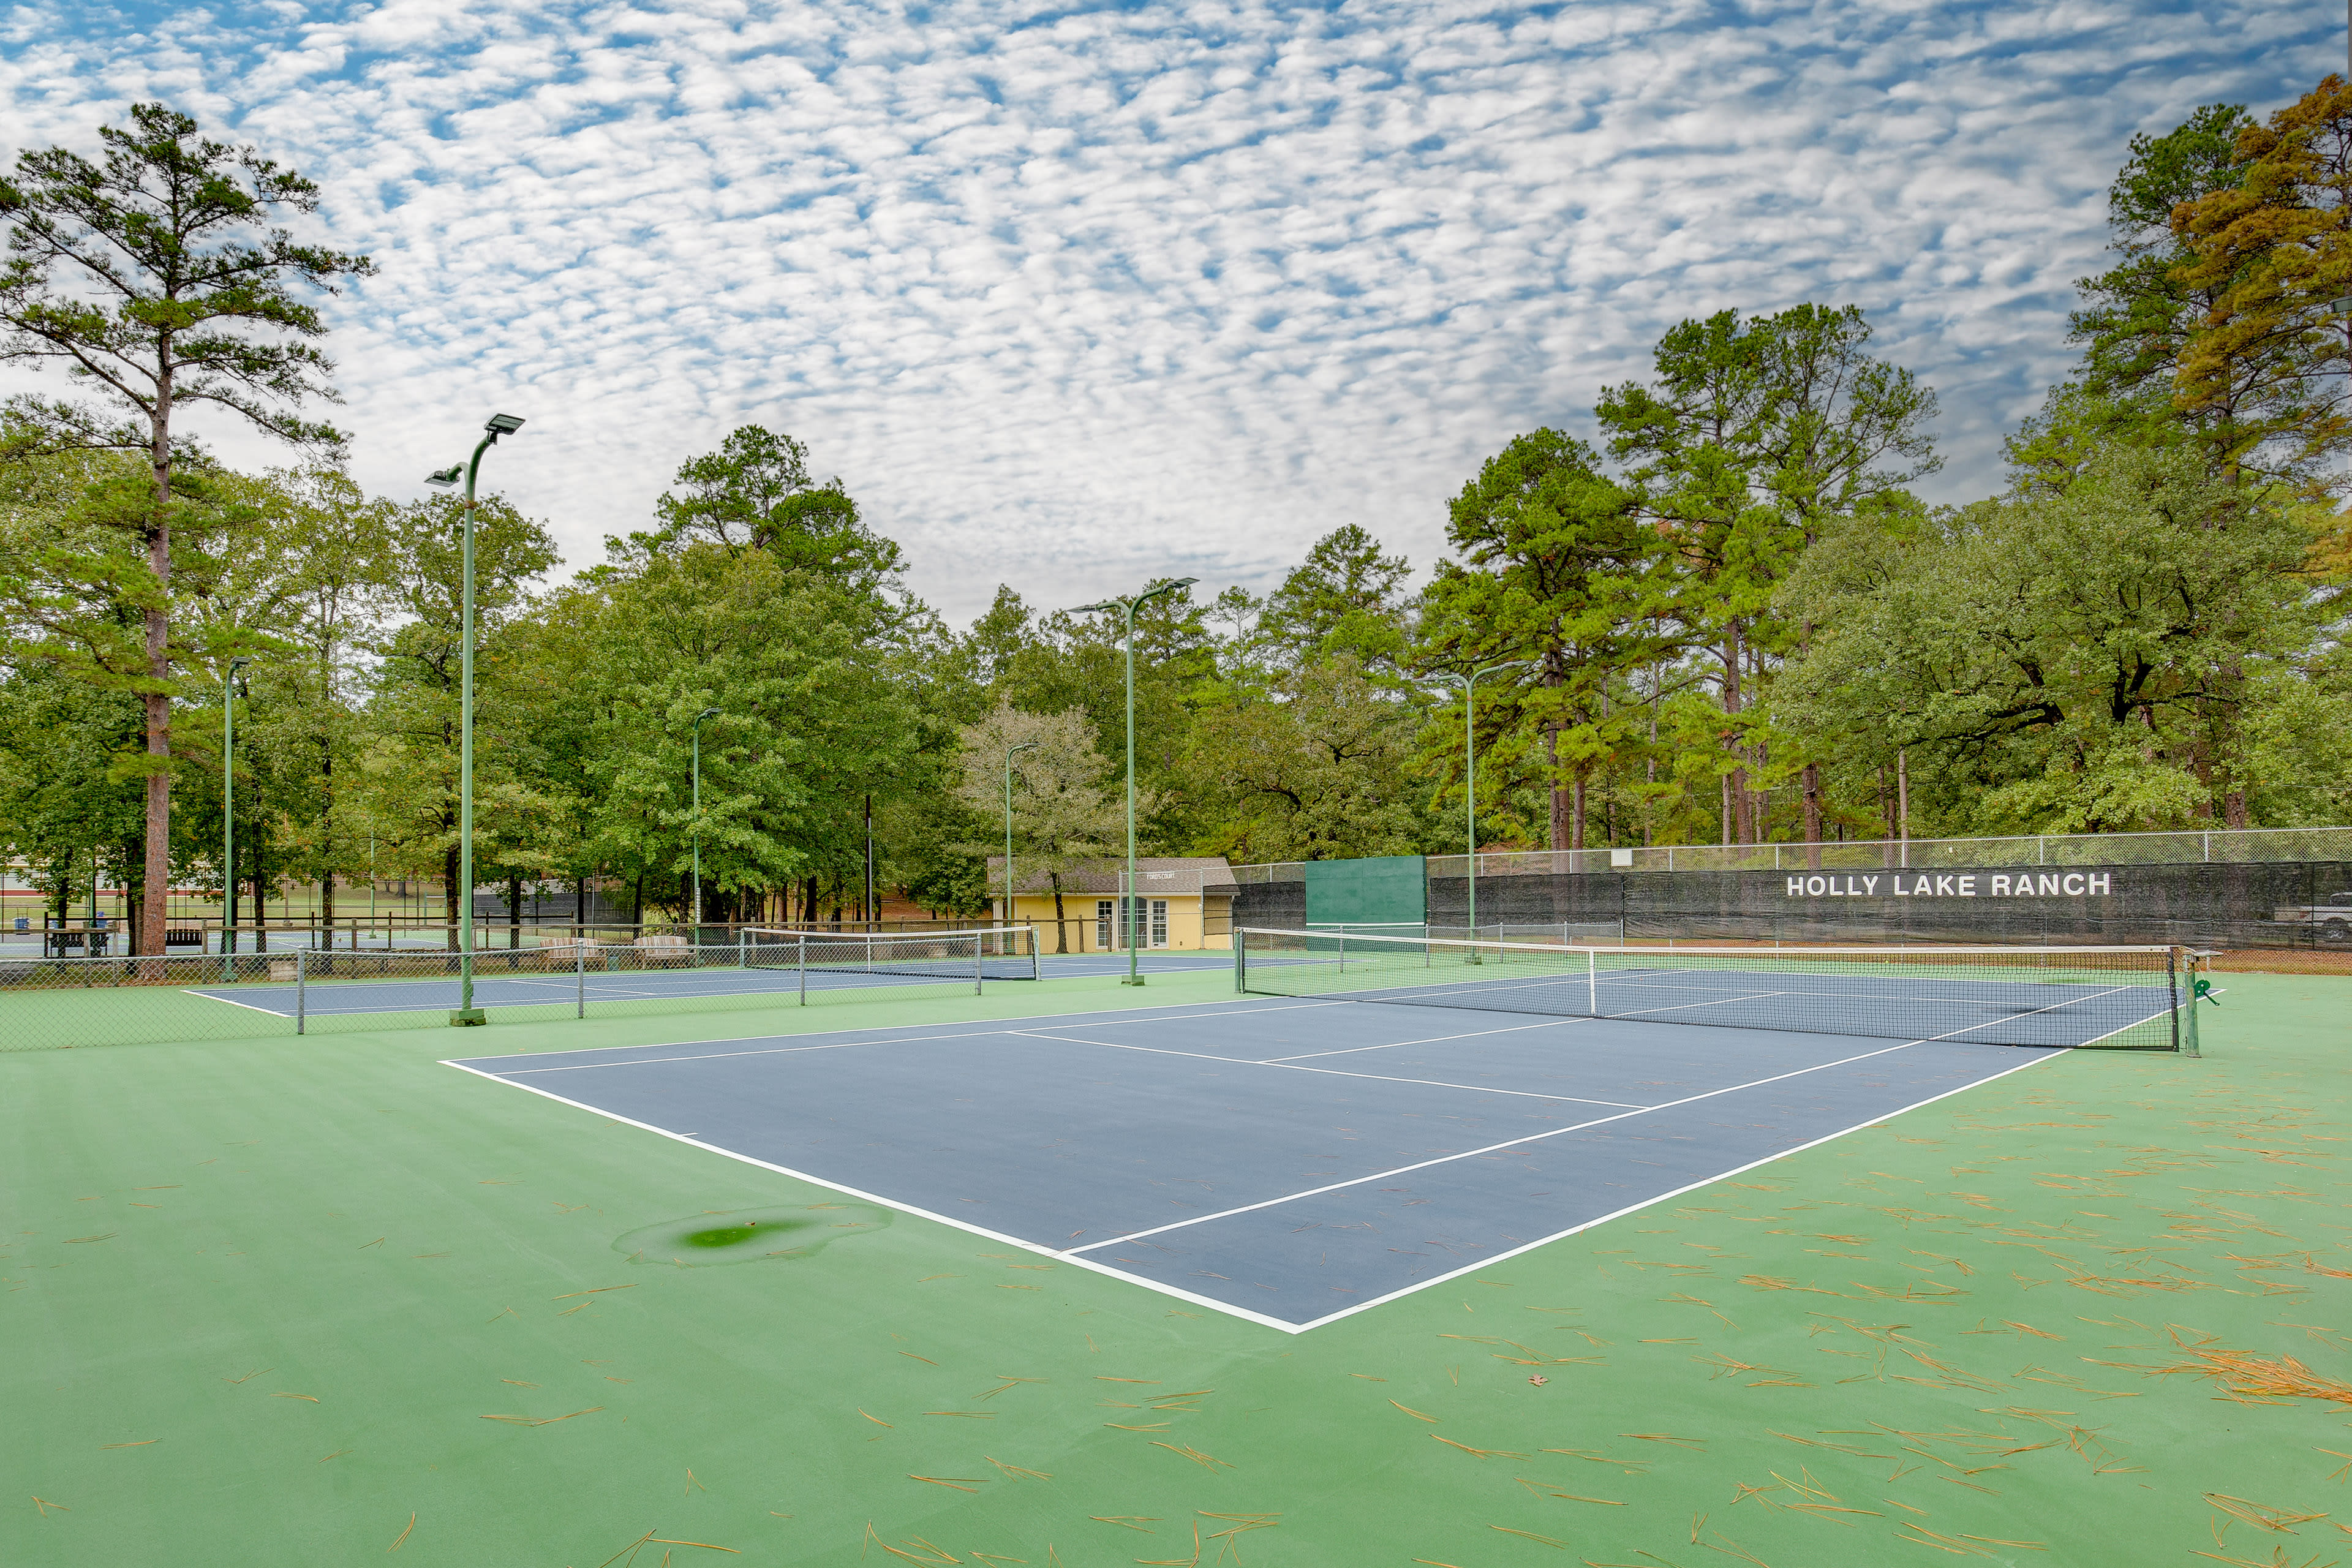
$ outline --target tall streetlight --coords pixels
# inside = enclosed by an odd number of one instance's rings
[[[1135,820],[1136,803],[1134,700],[1135,692],[1133,637],[1137,608],[1151,598],[1188,587],[1198,582],[1198,578],[1185,577],[1160,584],[1129,598],[1112,598],[1078,608],[1080,613],[1118,610],[1123,614],[1125,657],[1127,774],[1126,803],[1127,871],[1121,919],[1129,959],[1129,973],[1121,984],[1139,986],[1146,984],[1137,963],[1141,909],[1137,888]]]
[[[1039,742],[1034,741],[1007,747],[1004,759],[1005,857],[1005,896],[1003,923],[1010,927],[1013,919],[1015,887],[1013,877],[1013,757],[1018,752],[1036,748]]]
[[[698,948],[701,942],[702,902],[699,860],[699,729],[705,721],[720,715],[717,708],[706,708],[694,718],[692,728],[692,805],[693,888],[692,917],[694,927],[694,943]]]
[[[236,886],[234,866],[234,679],[236,673],[252,661],[247,657],[231,658],[224,673],[224,867],[225,918],[223,939],[224,983],[232,979],[228,956],[236,952],[235,921],[236,903]]]
[[[518,432],[526,421],[517,416],[492,415],[468,462],[430,474],[425,482],[439,489],[455,486],[462,476],[465,491],[462,511],[462,564],[463,590],[461,665],[460,892],[464,903],[460,921],[461,992],[459,1007],[449,1016],[453,1026],[482,1026],[487,1022],[485,1012],[474,1006],[473,792],[473,731],[476,587],[474,556],[477,478],[481,457],[502,435]]]
[[[1438,679],[1454,683],[1464,693],[1465,710],[1465,816],[1467,862],[1468,924],[1471,940],[1476,940],[1475,897],[1477,839],[1475,826],[1475,688],[1478,680],[1491,674],[1527,667],[1531,661],[1517,658],[1486,665],[1465,675],[1456,672],[1438,672]],[[1471,950],[1471,962],[1477,963],[1475,948]]]

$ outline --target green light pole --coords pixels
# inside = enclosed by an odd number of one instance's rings
[[[1440,672],[1438,678],[1454,683],[1464,694],[1465,710],[1465,816],[1467,861],[1468,924],[1470,940],[1476,941],[1475,897],[1477,847],[1475,826],[1475,687],[1478,680],[1491,674],[1527,667],[1528,660],[1507,660],[1478,668],[1465,676],[1457,672]],[[1475,949],[1472,949],[1470,962],[1477,963]]]
[[[717,708],[707,708],[696,716],[692,725],[692,867],[693,883],[692,917],[694,928],[693,941],[698,949],[701,943],[702,905],[699,858],[699,729],[705,721],[720,715]]]
[[[231,958],[236,950],[235,921],[236,893],[234,862],[234,680],[236,671],[249,665],[250,658],[240,657],[230,659],[224,673],[224,867],[225,918],[223,938],[224,984],[233,980]]]
[[[1036,748],[1039,742],[1034,741],[1007,747],[1004,760],[1005,851],[1005,900],[1003,919],[1005,925],[1010,926],[1013,919],[1015,890],[1013,873],[1013,757],[1018,752]]]
[[[1140,913],[1136,868],[1135,806],[1134,625],[1137,609],[1149,599],[1188,587],[1198,582],[1198,578],[1187,577],[1165,582],[1129,598],[1113,598],[1078,608],[1081,613],[1118,610],[1123,616],[1125,657],[1127,778],[1126,783],[1126,882],[1121,912],[1122,934],[1129,955],[1129,973],[1121,984],[1135,986],[1144,985],[1138,961]]]
[[[476,494],[478,468],[484,453],[504,435],[519,431],[525,420],[500,413],[490,417],[469,461],[429,475],[425,482],[438,488],[453,487],[462,476],[465,490],[462,512],[462,596],[460,782],[460,885],[463,905],[460,921],[460,1006],[448,1016],[452,1026],[483,1026],[487,1021],[484,1012],[474,1005],[473,793],[473,729],[476,585],[474,562]]]

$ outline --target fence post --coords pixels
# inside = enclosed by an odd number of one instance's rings
[[[307,950],[299,950],[296,954],[297,987],[296,1031],[298,1036],[305,1035],[307,1017]]]

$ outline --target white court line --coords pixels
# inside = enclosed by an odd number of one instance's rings
[[[928,1219],[1000,1244],[1012,1246],[1054,1261],[1068,1263],[1104,1277],[1136,1285],[1196,1305],[1290,1333],[1301,1331],[1297,1325],[1084,1258],[1066,1256],[1040,1244],[808,1173],[762,1160],[742,1152],[636,1120],[533,1086],[516,1083],[509,1078],[476,1068],[458,1059],[440,1063],[501,1085],[517,1088],[555,1102],[698,1149],[914,1216]]]
[[[1438,1165],[1454,1163],[1631,1118],[1748,1089],[1912,1047],[1927,1042],[1916,1039],[1743,1083],[1545,1131],[1273,1198],[1118,1237],[1070,1251],[1074,1253],[1123,1243],[1281,1205]]]
[[[1400,1167],[1395,1170],[1297,1193],[1286,1196],[1244,1205],[1093,1244],[1078,1250],[1087,1250],[1160,1234],[1290,1202],[1435,1165],[1470,1158],[1626,1119],[1634,1116],[1675,1108],[1707,1099],[1768,1084],[1885,1054],[1948,1038],[1987,1026],[1978,1025],[1848,1058],[1693,1096],[1580,1123],[1436,1159]],[[2034,1010],[2042,1013],[2070,1004],[2053,1004],[2053,1007]],[[2074,1047],[2060,1047],[2054,1049],[2069,1049]]]
[[[184,988],[183,993],[262,1013],[268,1016],[289,1019],[293,1015],[239,1000],[224,996],[198,988]]]
[[[840,1040],[829,1045],[781,1047],[683,1057],[646,1057],[543,1068],[517,1068],[512,1072],[552,1072],[655,1064],[668,1061],[704,1060],[873,1045],[919,1043],[930,1039],[958,1039],[980,1037],[1009,1032],[999,1027],[934,1035],[910,1035],[877,1039]],[[772,1034],[702,1041],[671,1042],[646,1046],[589,1047],[570,1050],[465,1058],[473,1061],[529,1061],[541,1057],[585,1054],[589,1050],[646,1051],[671,1049],[679,1046],[731,1044],[739,1040],[765,1040],[788,1037]],[[1283,1005],[1265,1005],[1272,998],[1248,995],[1206,1003],[1167,1005],[1172,1007],[1226,1007],[1256,1003],[1252,1015],[1349,1005],[1343,1001],[1303,1001]],[[1098,1014],[1018,1016],[993,1022],[1010,1024],[1066,1018],[1106,1020],[1087,1026],[1123,1026],[1128,1024],[1178,1020],[1197,1016],[1167,1014],[1133,1019]],[[837,1036],[866,1033],[890,1026],[870,1026],[864,1029],[809,1031],[814,1036]],[[952,1028],[946,1024],[917,1027]]]
[[[2065,1054],[2070,1047],[2054,1047],[2050,1057],[2036,1057],[2029,1060],[1810,1141],[1696,1181],[1452,1270],[1300,1324],[1287,1326],[1292,1333],[1305,1332],[1422,1290],[1483,1270],[1544,1246],[1801,1152],[1908,1113]]]
[[[1306,1053],[1271,1058],[1254,1058],[1266,1064],[1280,1064],[1315,1059],[1331,1056],[1439,1043],[1557,1026],[1571,1023],[1591,1021],[1589,1016],[1550,1016],[1537,1023],[1507,1026],[1391,1043]]]
[[[1583,1097],[1548,1094],[1392,1076],[1347,1072],[1343,1070],[1297,1066],[1285,1062],[1276,1062],[1082,1039],[1033,1031],[1000,1031],[1003,1035],[1150,1054],[1167,1055],[1234,1065],[1276,1067],[1289,1070],[1347,1078],[1454,1089],[1481,1093],[1642,1110],[1650,1108]]]
[[[629,1118],[618,1116],[603,1108],[569,1099],[543,1089],[517,1082],[510,1076],[475,1068],[463,1061],[448,1060],[442,1063],[491,1081],[509,1085],[563,1105],[662,1136],[730,1159],[921,1218],[929,1219],[962,1232],[1016,1247],[1181,1300],[1294,1336],[1414,1293],[1486,1268],[1559,1239],[1816,1147],[2040,1063],[2049,1058],[2038,1055],[2026,1061],[1898,1109],[1880,1114],[1823,1136],[1678,1187],[1434,1277],[1302,1323],[1287,1321],[1153,1279],[1100,1264],[1092,1259],[974,1224],[955,1216],[940,1214],[898,1200],[775,1163]],[[1150,1018],[1106,1020],[1113,1023],[1161,1021],[1171,1014]],[[1229,1005],[1223,1003],[1177,1005],[1195,1007]],[[1289,1006],[1259,1009],[1272,1012],[1297,1010]],[[956,1038],[963,1036],[911,1037],[911,1038]],[[1009,1022],[1024,1022],[1048,1015],[1005,1020]],[[715,1055],[755,1055],[766,1052],[715,1053]],[[1902,1049],[1921,1042],[1910,1042],[1886,1050]],[[529,1057],[485,1059],[529,1060]],[[712,1059],[707,1057],[655,1059]],[[653,1047],[612,1047],[618,1049],[656,1049]],[[694,1043],[724,1044],[724,1040]],[[2065,1054],[2062,1047],[2051,1055]],[[1244,997],[1235,1001],[1259,1000]]]

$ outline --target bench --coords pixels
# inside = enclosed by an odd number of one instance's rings
[[[690,964],[693,958],[693,948],[683,935],[672,932],[649,934],[638,937],[633,944],[641,962],[647,964],[677,965]]]
[[[167,928],[165,934],[165,949],[192,947],[201,952],[206,945],[206,933],[202,928]]]

